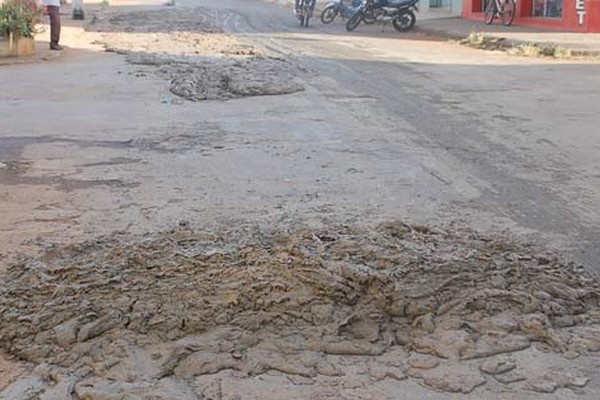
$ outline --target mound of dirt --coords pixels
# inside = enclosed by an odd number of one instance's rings
[[[175,9],[139,11],[135,12],[99,14],[87,29],[100,33],[98,42],[104,45],[108,51],[126,54],[128,61],[141,67],[151,66],[156,73],[171,83],[170,91],[181,98],[192,101],[213,100],[224,100],[241,97],[288,94],[305,90],[297,78],[298,69],[287,60],[263,54],[252,45],[243,43],[223,30],[222,26],[237,18],[234,14],[199,8],[191,9],[177,8]],[[139,71],[137,75],[144,76],[148,71]]]
[[[344,379],[349,357],[368,358],[367,374],[373,380],[414,378],[437,390],[468,393],[487,381],[479,371],[460,366],[468,362],[526,349],[534,342],[543,344],[549,351],[574,356],[600,350],[600,284],[574,265],[566,265],[553,256],[532,254],[527,247],[480,237],[472,232],[445,232],[393,222],[371,229],[343,228],[321,231],[302,229],[289,233],[239,232],[203,233],[181,230],[134,242],[110,241],[87,243],[48,253],[45,257],[11,267],[0,288],[0,342],[6,353],[33,363],[58,366],[77,380],[94,379],[95,385],[105,385],[107,381],[156,383],[170,376],[182,382],[226,370],[247,378],[274,371],[304,379]],[[486,374],[512,374],[505,362],[481,367]],[[405,359],[408,352],[423,354],[432,359]],[[455,366],[439,365],[440,360]]]
[[[168,31],[182,31],[204,33],[223,33],[222,25],[224,21],[228,20],[230,14],[204,8],[178,8],[171,8],[151,9],[139,11],[115,12],[108,10],[97,12],[93,17],[92,23],[85,28],[89,31],[100,32],[154,33],[162,33]]]
[[[165,65],[160,68],[160,73],[171,79],[171,93],[191,101],[216,100],[255,96],[290,94],[305,89],[294,78],[294,68],[283,60],[266,57],[253,57],[239,60],[225,59],[208,61],[203,63],[187,64],[180,64],[176,63]]]

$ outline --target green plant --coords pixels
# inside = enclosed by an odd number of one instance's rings
[[[8,0],[0,5],[0,36],[16,38],[24,37],[27,38],[32,38],[36,32],[35,26],[39,19],[41,11],[37,4],[36,0]]]

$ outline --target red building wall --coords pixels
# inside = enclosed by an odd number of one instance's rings
[[[586,18],[587,30],[589,32],[600,32],[600,0],[588,0],[588,3],[586,4],[587,20]]]
[[[562,19],[552,19],[537,17],[532,17],[532,0],[516,0],[516,14],[514,24],[519,25],[555,29],[564,31],[583,32],[600,32],[600,0],[563,0]],[[463,18],[470,19],[479,19],[483,20],[482,5],[483,0],[463,0]],[[579,12],[586,12],[582,17],[583,24],[579,24],[579,17],[576,5],[584,7]]]

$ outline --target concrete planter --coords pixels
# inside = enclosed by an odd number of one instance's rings
[[[30,55],[35,53],[35,42],[33,38],[19,38],[15,39],[11,37],[7,38],[0,38],[0,57],[17,57]]]

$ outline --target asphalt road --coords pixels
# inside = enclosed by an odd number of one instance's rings
[[[400,35],[388,27],[361,27],[349,34],[339,22],[326,27],[315,21],[307,30],[299,27],[289,7],[255,0],[181,0],[176,7],[165,8],[162,0],[139,0],[166,14],[164,20],[142,12],[113,31],[123,43],[139,39],[149,47],[138,56],[159,48],[167,52],[191,44],[167,40],[179,28],[184,39],[190,24],[179,24],[190,7],[203,6],[219,10],[220,23],[265,56],[280,58],[298,67],[296,78],[306,90],[285,95],[242,98],[225,101],[187,102],[170,93],[170,81],[158,71],[166,65],[131,64],[124,55],[106,52],[93,42],[103,39],[98,33],[82,31],[80,23],[64,19],[63,42],[68,48],[62,57],[50,61],[0,66],[0,272],[21,255],[50,250],[47,258],[28,264],[45,274],[44,259],[57,266],[70,253],[94,267],[100,246],[72,246],[64,254],[52,248],[113,235],[126,238],[183,226],[221,232],[283,231],[305,224],[322,230],[342,224],[362,226],[397,219],[443,227],[472,227],[484,233],[533,242],[536,247],[555,249],[598,273],[600,249],[600,160],[598,64],[583,62],[520,58],[466,48],[415,32]],[[541,342],[514,353],[508,340],[500,356],[516,363],[527,384],[543,377],[556,393],[543,395],[553,399],[598,398],[595,353],[568,360]],[[233,376],[226,389],[260,398],[289,396],[298,398],[314,389],[306,383],[268,374],[248,379]],[[59,379],[42,367],[38,374],[53,377],[51,389],[39,378],[24,376],[4,396],[19,398],[35,389],[47,397],[72,392],[75,380]],[[352,398],[379,398],[370,375],[341,360],[352,372],[326,391],[343,392]],[[498,383],[491,377],[472,394],[453,394],[453,398],[538,399],[539,393]],[[419,381],[386,379],[379,383],[388,392],[410,398],[447,399],[449,393],[426,390]],[[137,346],[133,363],[117,363],[114,377],[131,376],[150,391],[180,388],[139,379],[149,367]],[[440,383],[481,378],[479,359],[461,365],[449,358],[440,369]],[[575,300],[579,321],[582,338],[565,336],[577,348],[596,348],[595,329]],[[0,353],[0,391],[23,369]],[[81,390],[113,395],[120,390],[112,377],[92,384],[77,383]],[[498,323],[512,330],[509,300],[498,300]],[[129,0],[114,0],[109,9],[114,12],[150,10]],[[136,261],[128,253],[114,252],[105,265],[118,268]],[[452,330],[440,340],[444,347],[463,346],[461,331]],[[164,280],[169,284],[196,299],[197,286]],[[575,377],[586,386],[585,391],[560,386],[557,382]],[[150,270],[142,277],[154,291],[162,276]],[[197,41],[218,48],[223,36],[208,34]],[[538,335],[538,315],[532,314],[531,324],[519,328]],[[486,291],[467,274],[468,290]],[[199,389],[215,379],[211,373],[195,382]],[[569,281],[572,274],[553,270],[553,278]],[[556,296],[578,296],[580,292],[558,288]],[[39,294],[38,305],[63,307],[63,303],[48,302]],[[355,373],[370,382],[363,387],[355,386]],[[440,287],[457,283],[454,276],[443,279]],[[433,282],[417,279],[429,292]],[[41,341],[51,340],[44,332],[34,336]],[[448,243],[440,257],[454,250]],[[218,342],[209,330],[210,346]],[[103,371],[108,358],[98,358]],[[259,71],[247,72],[268,81]],[[550,300],[548,309],[562,306]],[[502,337],[493,325],[493,337]],[[22,283],[29,287],[28,273]]]
[[[501,230],[503,226],[515,231],[537,234],[546,245],[566,250],[570,256],[597,271],[600,266],[600,204],[600,138],[597,133],[600,120],[600,82],[597,78],[598,65],[594,63],[529,59],[464,49],[415,32],[408,34],[398,34],[390,27],[360,27],[353,33],[345,32],[342,21],[323,26],[316,18],[308,29],[298,28],[289,7],[261,6],[255,1],[225,1],[219,6],[243,14],[249,27],[231,26],[232,30],[259,37],[267,46],[298,57],[314,73],[332,80],[349,92],[351,97],[367,100],[364,108],[372,112],[377,125],[384,126],[390,138],[402,137],[411,147],[413,154],[428,154],[434,158],[420,165],[448,188],[436,188],[434,182],[427,199],[439,204],[443,217],[464,218],[480,229]],[[395,148],[400,163],[403,144]]]
[[[160,96],[168,92],[167,83],[155,76],[140,75],[122,56],[104,53],[86,43],[87,36],[66,36],[69,53],[59,61],[0,69],[0,160],[11,168],[0,169],[0,251],[8,261],[17,253],[119,232],[136,233],[166,229],[184,219],[199,227],[244,220],[273,226],[299,220],[369,223],[394,218],[446,226],[453,224],[472,226],[484,232],[520,236],[560,251],[598,272],[600,251],[600,150],[597,63],[520,58],[468,49],[414,32],[401,35],[389,27],[361,27],[348,34],[339,21],[325,27],[315,20],[307,30],[299,27],[288,7],[256,0],[180,1],[177,7],[201,5],[229,11],[224,22],[229,30],[272,55],[290,58],[300,66],[306,91],[292,95],[243,99],[226,102],[160,104]]]

